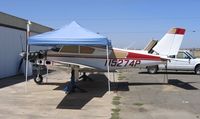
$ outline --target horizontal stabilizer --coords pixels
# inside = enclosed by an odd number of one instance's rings
[[[146,51],[148,51],[148,53],[152,53],[151,52],[153,48],[157,43],[159,41],[155,40],[151,40],[144,49]]]

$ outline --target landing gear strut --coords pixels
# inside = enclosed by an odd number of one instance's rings
[[[78,73],[77,70],[73,69],[71,71],[71,79],[69,83],[65,88],[64,90],[66,94],[69,94],[76,91],[77,88],[80,92],[88,92],[86,91],[83,89],[81,89],[77,84],[76,86],[76,81],[75,81],[77,76],[75,75]]]

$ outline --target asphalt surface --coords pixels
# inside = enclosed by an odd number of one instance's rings
[[[164,71],[158,74],[152,75],[148,74],[144,71],[137,71],[139,72],[134,71],[130,72],[125,72],[121,73],[122,80],[119,82],[128,82],[128,87],[129,87],[128,91],[118,92],[118,94],[121,98],[121,103],[118,107],[121,109],[120,114],[121,119],[195,119],[199,118],[200,114],[200,90],[199,92],[200,86],[200,76],[196,75],[192,73],[184,72],[169,72],[167,76]],[[168,75],[168,80],[166,79]]]
[[[70,77],[69,72],[55,69],[50,72],[47,82],[44,77],[44,84],[40,85],[35,84],[33,80],[30,79],[27,84],[27,90],[25,90],[25,86],[24,77],[20,75],[18,76],[0,79],[0,118],[5,119],[64,119],[68,118],[73,119],[110,119],[108,118],[117,119],[119,118],[124,119],[198,119],[200,115],[200,76],[185,72],[168,72],[168,79],[164,72],[154,75],[147,74],[144,70],[140,70],[136,69],[132,70],[123,70],[115,74],[115,78],[111,78],[111,94],[107,90],[107,82],[108,80],[104,74],[91,74],[90,76],[94,81],[79,81],[77,85],[88,92],[83,93],[77,90],[75,93],[69,94],[65,94],[63,90]]]
[[[57,70],[49,74],[48,83],[44,77],[44,84],[40,85],[35,84],[33,80],[29,80],[27,84],[27,89],[25,92],[25,87],[24,76],[20,76],[12,77],[0,80],[0,119],[102,119],[106,119],[110,118],[112,103],[111,104],[112,98],[112,93],[108,95],[107,88],[107,79],[104,75],[98,74],[100,75],[90,75],[95,80],[91,82],[89,81],[83,82],[81,81],[77,83],[81,88],[86,90],[87,92],[83,93],[78,90],[74,93],[70,94],[65,94],[64,89],[68,80],[69,82],[70,75],[64,71]]]

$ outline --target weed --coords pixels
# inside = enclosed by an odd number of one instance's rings
[[[142,103],[133,103],[133,105],[140,106],[145,105]]]

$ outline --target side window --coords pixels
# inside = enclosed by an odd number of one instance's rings
[[[183,52],[179,52],[177,56],[178,59],[189,59],[189,56]]]
[[[79,48],[77,47],[79,46],[63,46],[60,51],[60,52],[67,53],[78,53]]]

